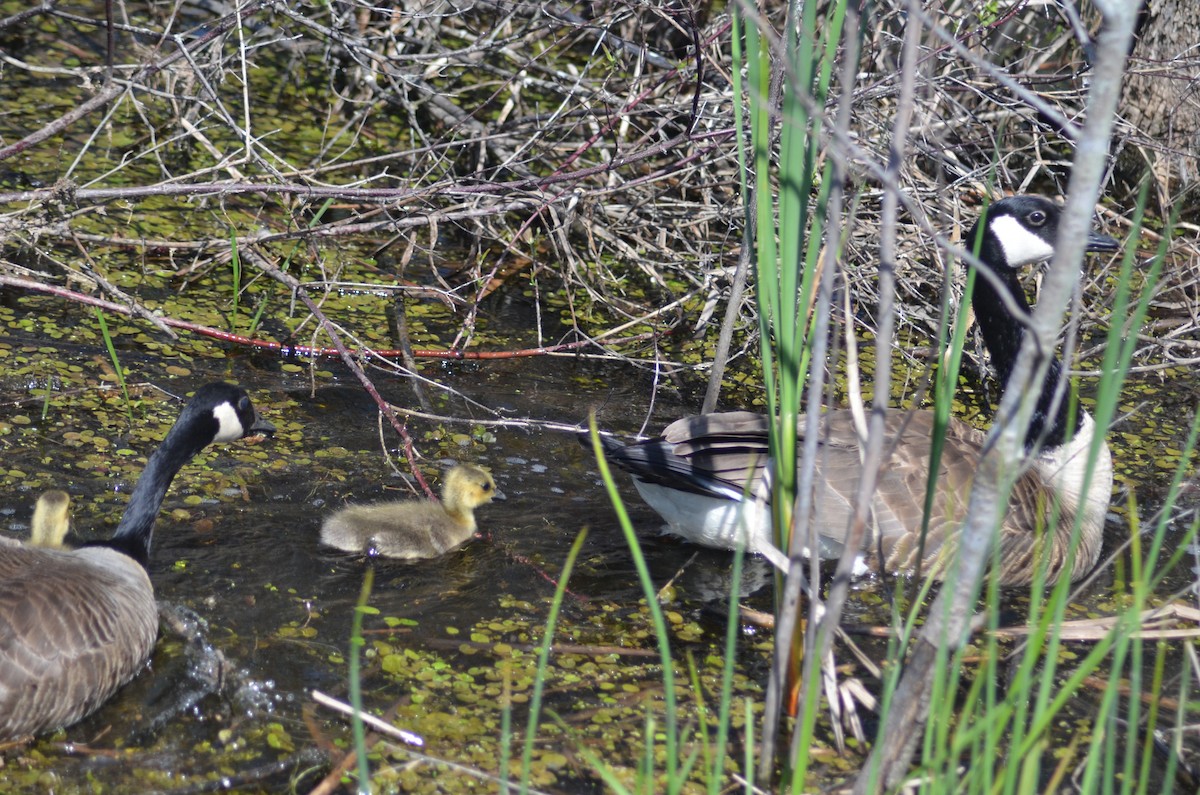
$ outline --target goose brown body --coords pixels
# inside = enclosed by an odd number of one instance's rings
[[[924,545],[920,539],[935,414],[927,411],[892,411],[885,417],[885,460],[881,466],[871,504],[870,524],[859,569],[912,572],[920,561],[922,571],[938,574],[956,544],[986,434],[953,418],[946,431]],[[1106,445],[1092,473],[1092,498],[1081,500],[1067,482],[1086,466],[1087,446],[1083,443],[1068,446],[1068,455],[1039,455],[1015,483],[999,535],[999,582],[1005,586],[1029,583],[1038,562],[1044,560],[1049,582],[1065,574],[1076,580],[1095,565],[1101,550],[1103,521],[1112,480],[1112,466]],[[649,455],[645,447],[612,445],[606,453],[623,467],[640,474],[635,483],[645,499],[670,521],[671,513],[662,509],[661,490],[686,488],[681,480],[663,472],[672,471],[708,481],[709,495],[714,482],[722,482],[731,494],[762,489],[768,457],[768,420],[764,415],[748,412],[726,412],[685,418],[669,424]],[[862,447],[849,410],[822,413],[812,514],[820,558],[840,557],[862,475]],[[734,547],[738,531],[748,531],[748,551],[766,551],[769,524],[764,502],[721,500],[732,509],[723,526],[729,535],[701,540],[711,546]],[[1069,571],[1065,570],[1075,516],[1083,514],[1079,546]],[[645,479],[648,461],[657,463],[658,481]],[[677,534],[693,538],[696,525],[672,527]],[[805,418],[801,417],[797,437],[802,444]]]
[[[0,741],[24,738],[76,722],[94,711],[144,667],[157,636],[158,616],[153,587],[146,571],[154,522],[169,485],[180,468],[209,443],[274,431],[273,426],[259,418],[244,391],[230,384],[216,383],[198,389],[163,442],[152,454],[112,538],[70,550],[35,547],[10,541],[0,545]]]
[[[447,472],[443,487],[441,504],[427,500],[417,500],[348,506],[329,516],[322,525],[321,542],[348,552],[374,552],[383,556],[401,559],[426,559],[440,556],[459,546],[471,537],[477,529],[474,510],[499,496],[492,475],[482,468],[471,465],[457,465]]]
[[[605,456],[632,474],[639,493],[666,520],[669,531],[703,545],[731,549],[743,543],[750,552],[762,552],[781,565],[786,559],[772,544],[767,417],[749,412],[728,412],[685,418],[670,424],[658,438],[627,445],[603,437]],[[1063,367],[1052,357],[1024,440],[1028,466],[1014,484],[998,534],[999,583],[1012,586],[1031,582],[1040,563],[1050,583],[1065,575],[1076,580],[1096,565],[1102,546],[1102,529],[1112,485],[1112,464],[1108,447],[1099,439],[1094,467],[1087,473],[1096,424],[1082,409],[1075,411],[1058,392]],[[867,537],[858,554],[860,574],[870,568],[909,573],[918,567],[939,575],[957,544],[977,466],[986,440],[984,433],[956,419],[949,422],[936,476],[927,530],[922,537],[934,423],[932,412],[891,410],[885,418],[885,456],[872,499]],[[981,240],[979,258],[996,279],[977,278],[972,303],[985,344],[1001,382],[1007,384],[1021,347],[1029,305],[1017,277],[1021,268],[1053,256],[1061,208],[1041,196],[1016,196],[994,203],[965,240]],[[832,411],[821,414],[811,521],[820,557],[841,556],[861,478],[862,444],[850,411]],[[1086,241],[1088,251],[1118,250],[1116,240],[1093,232]],[[1068,567],[1071,540],[1077,517],[1080,527],[1078,551]],[[796,450],[804,448],[806,419],[799,419]]]
[[[8,619],[0,623],[0,738],[20,738],[74,723],[95,710],[138,673],[152,651],[159,623],[153,589],[145,570],[125,554],[101,546],[69,551],[18,546],[5,549],[0,556],[0,615]]]

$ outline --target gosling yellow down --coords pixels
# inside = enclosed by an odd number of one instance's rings
[[[65,537],[70,527],[70,496],[63,490],[48,490],[40,495],[35,506],[31,525],[30,546],[54,549],[63,549]]]
[[[387,557],[412,560],[434,558],[449,552],[469,539],[476,531],[475,509],[503,495],[498,492],[491,474],[482,468],[472,465],[458,465],[447,471],[443,485],[441,504],[428,500],[416,500],[347,506],[328,517],[323,524],[320,536],[322,543],[349,552],[370,552]]]

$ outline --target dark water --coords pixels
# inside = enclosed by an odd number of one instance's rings
[[[152,574],[158,596],[184,627],[165,629],[149,669],[88,720],[32,745],[41,762],[0,770],[6,791],[40,791],[49,779],[64,791],[86,790],[92,780],[119,788],[203,788],[226,785],[247,791],[273,791],[292,779],[317,780],[300,772],[314,743],[302,713],[314,688],[345,699],[347,683],[346,653],[354,609],[368,566],[375,571],[368,631],[391,638],[386,620],[405,622],[401,639],[406,647],[453,649],[477,622],[507,620],[520,613],[531,645],[539,641],[555,579],[578,532],[588,529],[566,612],[594,616],[593,604],[610,606],[615,624],[643,598],[631,557],[590,456],[571,432],[495,428],[493,442],[471,444],[459,458],[489,467],[507,498],[479,509],[482,536],[442,559],[413,563],[367,559],[321,548],[316,541],[321,516],[345,502],[408,497],[404,482],[383,459],[374,404],[337,363],[322,364],[334,373],[310,392],[307,374],[289,374],[262,357],[215,364],[191,363],[192,374],[171,388],[182,392],[214,378],[236,379],[252,393],[266,415],[285,431],[301,428],[300,440],[271,440],[255,448],[264,463],[257,471],[242,464],[246,493],[205,495],[186,522],[171,516],[190,493],[188,467],[179,474],[156,529]],[[611,365],[570,358],[488,363],[433,364],[425,374],[510,417],[576,424],[595,405],[606,428],[635,432],[646,414],[647,383]],[[731,556],[661,538],[657,519],[622,481],[656,586],[677,577],[673,608],[694,619],[708,600],[726,598]],[[379,710],[405,697],[404,688],[367,664],[368,705]],[[67,484],[84,513],[109,487],[99,478],[78,477]],[[9,534],[21,535],[34,494],[5,494]],[[409,386],[396,378],[380,377],[375,381],[386,398],[399,406],[415,403]],[[420,434],[437,423],[411,421],[418,449],[437,455],[427,474],[449,461],[442,446],[422,443]],[[329,712],[314,712],[321,734],[345,740],[346,723]],[[44,450],[11,450],[6,466],[36,468]],[[453,398],[436,409],[451,418],[483,414]],[[277,723],[292,742],[284,750],[262,748]],[[350,451],[329,467],[320,453],[332,447]],[[232,451],[216,451],[209,465],[228,465]],[[9,380],[6,394],[19,397],[28,385]],[[750,572],[763,583],[766,569],[757,561]],[[526,601],[521,609],[505,608],[503,599]],[[581,382],[602,385],[585,393],[575,385]],[[664,401],[665,411],[679,413],[683,407]],[[99,534],[84,522],[80,535]],[[653,650],[652,639],[633,644]],[[385,435],[394,450],[395,433]]]
[[[628,366],[571,357],[428,364],[423,374],[460,393],[448,400],[433,391],[436,413],[455,419],[527,419],[527,428],[490,428],[493,438],[459,446],[425,435],[434,430],[469,433],[471,426],[412,419],[407,426],[433,475],[453,458],[489,466],[507,499],[479,509],[482,536],[438,560],[407,563],[346,555],[317,545],[321,516],[348,501],[405,498],[410,492],[381,452],[376,407],[340,364],[325,361],[314,392],[307,373],[285,372],[278,358],[236,356],[222,362],[191,361],[191,374],[169,386],[179,393],[216,378],[234,379],[246,387],[285,437],[261,444],[256,465],[239,464],[246,493],[195,494],[196,472],[185,467],[167,499],[156,531],[152,575],[160,599],[183,627],[165,629],[150,667],[98,713],[61,734],[40,739],[0,771],[4,792],[89,791],[94,782],[124,791],[228,788],[249,792],[311,787],[325,773],[323,743],[347,741],[346,721],[311,704],[314,688],[345,700],[351,622],[367,569],[374,572],[367,644],[380,640],[399,649],[432,652],[460,677],[479,668],[459,647],[481,627],[504,625],[489,641],[538,643],[558,573],[578,532],[588,530],[566,604],[563,642],[608,643],[652,651],[652,638],[622,636],[643,597],[631,556],[590,457],[571,432],[541,427],[532,421],[579,425],[594,408],[604,428],[631,435],[644,424],[654,389],[651,376]],[[708,618],[712,603],[727,599],[731,557],[658,536],[659,521],[622,477],[621,485],[657,588],[673,579],[677,590],[668,607],[701,627],[696,653],[705,654],[718,643],[724,625]],[[366,705],[376,713],[405,702],[414,691],[403,675],[385,675],[374,657],[365,662]],[[848,607],[847,623],[886,624],[886,591],[866,582]],[[0,340],[95,368],[94,351],[15,332]],[[42,381],[9,375],[3,382],[13,413],[35,414]],[[68,483],[85,516],[114,486],[84,471]],[[650,429],[690,410],[690,398],[665,389],[658,393]],[[3,496],[8,528],[19,536],[34,496],[18,489]],[[13,445],[7,452],[7,469],[45,470],[49,450]],[[569,719],[597,708],[588,684],[584,696],[564,688],[553,706]],[[376,373],[376,386],[393,405],[417,405],[407,381]],[[747,629],[740,658],[750,686],[762,686],[762,655],[750,653],[760,639]],[[429,752],[456,759],[463,737],[431,738]],[[121,353],[149,372],[163,365],[154,354],[131,347]],[[1083,605],[1112,593],[1111,569],[1080,598]],[[556,779],[564,791],[585,792],[592,787],[578,771]],[[1162,592],[1186,591],[1195,578],[1184,565]],[[1195,496],[1188,493],[1171,533],[1183,534]],[[1161,499],[1162,484],[1148,483],[1138,493],[1146,507]],[[437,705],[447,715],[471,715],[470,700]],[[238,454],[233,448],[215,453],[208,466],[230,466]],[[1127,532],[1124,520],[1114,516],[1107,551]],[[748,575],[758,585],[768,580],[762,561],[752,561]],[[396,465],[405,468],[390,428],[383,434]],[[468,730],[495,739],[498,730],[486,725]],[[751,602],[769,610],[769,587]],[[188,507],[189,520],[174,518],[179,507]]]
[[[588,530],[565,614],[588,625],[602,603],[614,625],[589,636],[568,634],[562,641],[596,642],[603,636],[651,650],[652,639],[619,639],[620,624],[643,598],[631,557],[588,453],[568,431],[495,429],[493,442],[472,444],[460,458],[490,467],[507,499],[479,509],[483,536],[438,560],[415,563],[373,560],[323,549],[316,543],[320,517],[344,502],[404,496],[403,481],[383,459],[373,404],[340,366],[311,393],[304,373],[285,373],[258,358],[217,365],[195,364],[184,390],[216,376],[239,380],[263,406],[288,406],[269,417],[284,430],[301,429],[300,439],[263,443],[264,466],[246,471],[246,495],[211,495],[202,508],[205,522],[172,519],[188,489],[188,468],[181,472],[157,525],[152,573],[159,598],[185,626],[165,629],[149,669],[92,718],[30,747],[39,763],[0,770],[7,791],[40,791],[52,780],[57,791],[86,791],[97,781],[115,788],[275,791],[294,781],[312,785],[322,770],[317,740],[347,740],[346,722],[312,706],[312,689],[346,698],[346,653],[354,609],[368,566],[375,575],[370,601],[379,616],[367,616],[368,641],[379,638],[444,654],[453,666],[456,648],[476,625],[521,619],[503,638],[538,642],[557,574],[578,531]],[[648,382],[626,369],[586,360],[545,358],[514,363],[433,365],[426,374],[511,417],[570,423],[585,419],[588,407],[597,407],[606,428],[634,433],[647,411]],[[672,608],[700,621],[709,602],[726,599],[731,556],[658,537],[659,520],[621,482],[657,587],[678,576]],[[379,711],[408,697],[402,681],[384,676],[367,660],[366,704]],[[336,480],[319,454],[333,447],[364,453],[365,465]],[[847,623],[880,621],[880,592],[867,583],[847,614]],[[413,404],[408,385],[394,378],[377,378],[377,385],[394,405]],[[12,530],[18,531],[32,499],[19,493],[5,495]],[[17,448],[5,460],[7,468],[36,467],[38,454]],[[439,409],[450,418],[476,413],[459,400]],[[665,419],[687,410],[680,402],[659,398]],[[583,778],[567,776],[558,782],[569,791],[588,791]],[[753,658],[744,672],[762,683],[761,659]],[[273,727],[281,728],[289,741],[270,748]],[[454,741],[429,749],[454,759]],[[1099,598],[1112,583],[1107,574],[1091,590]],[[704,630],[713,643],[723,628],[714,622]],[[750,574],[766,582],[764,567],[755,562]],[[289,465],[298,456],[311,456],[312,465]],[[557,706],[567,712],[581,706],[571,699]],[[9,383],[6,394],[19,394],[22,384]],[[408,429],[418,436],[423,424],[413,421]],[[72,490],[96,488],[82,479]],[[769,606],[763,591],[757,606]]]

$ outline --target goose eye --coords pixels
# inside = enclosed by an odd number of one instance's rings
[[[1037,226],[1041,226],[1046,222],[1047,218],[1046,213],[1040,210],[1034,210],[1028,214],[1028,220],[1031,225]]]

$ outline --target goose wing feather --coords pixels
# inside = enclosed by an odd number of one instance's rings
[[[890,412],[885,419],[884,460],[879,470],[871,507],[872,513],[863,547],[870,565],[892,571],[910,571],[917,563],[929,470],[930,444],[934,415],[927,411],[901,412]],[[849,526],[862,476],[862,450],[850,411],[832,411],[823,415],[817,465],[819,478],[814,500],[815,524],[821,539],[822,554],[827,557],[840,555]],[[961,422],[950,421],[937,475],[937,485],[923,548],[923,565],[933,565],[946,541],[963,521],[982,434]]]
[[[869,562],[891,572],[913,572],[920,556],[923,571],[938,573],[956,551],[985,434],[954,418],[948,424],[937,476],[937,485],[923,548],[920,542],[934,415],[928,411],[890,413],[886,421],[888,456],[881,467],[872,505],[873,516],[866,548]],[[999,584],[1006,586],[1029,585],[1036,564],[1046,555],[1047,581],[1055,581],[1065,570],[1070,529],[1075,521],[1071,506],[1059,505],[1056,523],[1052,522],[1054,507],[1054,488],[1037,468],[1030,467],[1014,483],[997,543]],[[817,506],[823,547],[840,555],[861,476],[858,441],[848,412],[830,412],[826,417],[820,465],[826,489],[818,489]],[[1084,545],[1076,556],[1071,574],[1074,579],[1093,566],[1100,546],[1086,533]],[[1036,528],[1065,528],[1061,533],[1041,533]]]
[[[625,445],[609,437],[601,437],[606,457],[641,481],[703,496],[737,500],[742,498],[747,477],[756,485],[761,482],[768,454],[766,417],[749,412],[727,412],[686,417],[667,425],[660,437],[639,444]]]
[[[1025,585],[1031,582],[1037,566],[1045,562],[1047,582],[1054,582],[1065,572],[1073,580],[1077,579],[1094,566],[1100,550],[1100,534],[1084,533],[1070,572],[1066,569],[1070,537],[1076,518],[1076,509],[1061,500],[1055,501],[1053,486],[1035,469],[1029,469],[1014,485],[1009,499],[1008,510],[999,540],[1000,582],[1005,585]]]
[[[111,550],[92,547],[74,551],[61,551],[18,546],[0,546],[0,613],[10,619],[0,625],[0,738],[16,738],[71,724],[94,710],[141,669],[153,649],[158,627],[157,610],[151,585],[143,569],[127,557]]]
[[[663,441],[672,446],[674,454],[688,460],[693,468],[701,471],[705,478],[712,478],[733,489],[740,498],[747,480],[756,485],[763,479],[769,452],[767,418],[763,415],[750,412],[737,411],[689,417],[672,423],[663,431]]]

